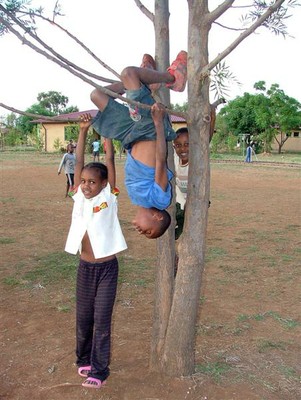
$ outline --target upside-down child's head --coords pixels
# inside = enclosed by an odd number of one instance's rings
[[[138,233],[144,235],[148,238],[153,239],[157,238],[163,235],[169,226],[171,222],[171,218],[166,210],[159,210],[155,208],[150,208],[138,207],[138,210],[134,219],[132,222],[134,226]]]
[[[96,196],[100,193],[102,189],[106,187],[108,180],[108,172],[107,168],[104,164],[96,162],[91,162],[84,166],[81,172],[81,181],[80,186],[85,198],[90,199]]]

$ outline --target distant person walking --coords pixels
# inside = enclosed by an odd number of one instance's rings
[[[246,151],[246,155],[245,162],[250,163],[252,162],[252,152],[253,150],[251,144],[249,144]]]
[[[67,178],[66,189],[65,197],[67,197],[69,193],[69,192],[73,190],[74,182],[74,173],[75,169],[76,157],[74,153],[74,147],[70,145],[67,146],[68,151],[64,155],[61,160],[58,170],[58,174],[59,176],[63,167]]]
[[[93,152],[93,161],[95,162],[97,158],[98,163],[99,161],[100,144],[99,140],[95,139],[92,144]]]

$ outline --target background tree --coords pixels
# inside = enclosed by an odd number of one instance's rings
[[[278,153],[280,154],[284,144],[291,134],[291,130],[301,127],[301,104],[297,100],[286,95],[283,90],[280,89],[278,84],[273,84],[267,91],[265,88],[265,84],[263,81],[263,88],[255,84],[255,88],[264,92],[267,99],[271,119],[265,123],[267,133],[270,131],[273,135],[273,139],[278,143]]]
[[[209,0],[188,0],[189,23],[187,36],[188,48],[188,109],[186,115],[191,142],[188,194],[184,230],[179,247],[179,260],[177,276],[173,280],[174,245],[173,226],[163,238],[157,239],[158,255],[158,266],[157,270],[155,312],[151,357],[151,367],[168,374],[179,376],[194,373],[194,358],[195,328],[199,307],[200,291],[204,266],[210,180],[209,146],[212,109],[209,96],[212,71],[244,40],[261,26],[270,29],[277,34],[287,35],[284,23],[289,7],[298,4],[293,0],[272,0],[265,2],[255,0],[244,8],[243,24],[239,30],[239,35],[226,49],[222,49],[215,58],[209,61],[209,33],[214,23],[218,23],[221,16],[233,10],[234,3],[239,5],[240,1],[231,0],[223,1],[216,8],[209,10]],[[39,38],[31,26],[42,11],[34,11],[27,13],[31,17],[27,20],[23,9],[20,15],[20,2],[8,0],[5,8],[0,4],[0,33],[11,32],[25,44],[89,84],[116,98],[121,97],[97,84],[92,78],[96,80],[108,81],[81,68],[57,53]],[[154,14],[144,6],[140,0],[134,0],[141,11],[155,26],[156,60],[160,69],[165,69],[169,63],[169,15],[168,0],[154,0]],[[163,103],[169,105],[169,93],[163,88],[159,94]],[[15,29],[15,25],[27,34],[26,38]],[[59,14],[60,10],[56,7],[53,14],[53,20]],[[42,49],[33,43],[38,42]]]
[[[253,140],[264,143],[264,148],[265,152],[270,151],[272,143],[275,139],[278,144],[278,152],[280,153],[284,143],[288,138],[291,131],[297,128],[301,125],[300,116],[300,103],[296,100],[288,96],[280,89],[278,84],[274,84],[267,90],[264,80],[254,83],[254,87],[259,93],[254,95],[247,93],[229,102],[219,113],[219,124],[223,119],[223,127],[228,135],[232,134],[238,138],[245,137],[253,137]]]
[[[181,112],[186,112],[188,108],[188,103],[186,102],[182,104],[175,103],[177,104],[172,104],[171,106],[173,110]]]
[[[17,121],[17,127],[20,131],[23,139],[26,142],[28,135],[32,135],[35,130],[36,124],[31,122],[40,115],[47,116],[52,116],[74,112],[78,112],[78,107],[72,106],[66,107],[69,101],[68,97],[65,96],[58,92],[54,91],[50,91],[48,92],[43,92],[39,93],[37,97],[38,103],[36,103],[31,106],[25,111],[25,115],[20,116]],[[70,128],[67,139],[74,139],[77,132],[77,129],[74,133],[74,129]],[[36,115],[36,117],[31,117],[32,114]]]
[[[31,122],[35,119],[32,117],[27,115],[23,115],[18,118],[17,122],[17,126],[19,130],[20,130],[25,141],[26,141],[28,135],[32,134],[33,131],[35,126],[36,125]],[[34,104],[24,111],[27,113],[34,114],[38,115],[36,116],[42,115],[48,116],[52,116],[55,114],[53,114],[49,111],[39,104]]]
[[[59,92],[55,91],[49,91],[47,92],[42,92],[38,94],[37,99],[39,101],[39,105],[45,109],[48,110],[51,115],[56,115],[69,113],[73,112],[78,111],[78,107],[72,106],[67,107],[67,105],[69,101],[68,97],[63,95]]]
[[[12,113],[5,116],[7,117],[1,118],[0,125],[5,131],[5,136],[4,134],[1,138],[1,146],[7,145],[12,146],[19,145],[23,143],[22,133],[17,127],[17,122],[18,118],[17,114],[13,113]]]

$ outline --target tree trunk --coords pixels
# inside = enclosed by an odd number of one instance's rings
[[[167,327],[171,308],[174,283],[174,272],[175,244],[174,233],[175,229],[174,216],[174,208],[175,200],[173,197],[173,203],[168,211],[173,216],[171,225],[167,232],[157,240],[157,263],[156,278],[154,296],[154,310],[151,347],[150,362],[150,369],[157,371],[161,369],[161,361]],[[155,29],[156,57],[157,69],[163,71],[167,68],[169,61],[169,13],[168,0],[155,0]],[[166,106],[170,107],[170,94],[168,89],[160,89],[160,96],[161,100]],[[171,144],[168,145],[168,164],[170,169],[174,170],[173,151]]]
[[[166,336],[163,360],[164,369],[167,374],[175,376],[188,375],[194,373],[195,357],[195,329],[199,306],[201,280],[205,256],[205,244],[207,223],[210,181],[209,158],[209,145],[210,117],[211,111],[209,99],[209,78],[207,74],[200,76],[201,68],[208,64],[208,35],[210,27],[206,22],[206,16],[208,12],[207,1],[190,1],[189,5],[188,82],[188,125],[190,141],[189,171],[188,194],[186,208],[184,229],[179,247],[179,263],[171,312]]]
[[[210,80],[208,68],[212,68],[219,62],[218,57],[208,65],[208,40],[211,23],[209,17],[216,19],[231,6],[234,1],[222,2],[211,16],[208,10],[208,0],[187,0],[189,11],[188,38],[188,114],[187,119],[190,141],[188,189],[185,217],[184,230],[178,248],[179,262],[176,280],[173,288],[174,252],[174,224],[163,237],[157,240],[158,260],[158,267],[156,280],[154,318],[150,368],[174,376],[184,376],[194,374],[195,360],[195,330],[199,309],[200,291],[205,259],[205,250],[210,184],[210,176],[209,147],[211,118],[215,116],[210,106],[209,92]],[[156,61],[161,69],[165,69],[169,59],[168,0],[155,0]],[[276,0],[273,7],[269,7],[264,15],[264,19],[259,19],[225,50],[221,57],[221,60],[258,27],[282,4],[285,0]],[[162,98],[165,105],[169,104],[169,94],[162,88]],[[173,165],[172,153],[169,153],[169,165]]]

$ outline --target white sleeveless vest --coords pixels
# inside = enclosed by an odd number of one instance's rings
[[[174,153],[175,170],[176,182],[176,202],[180,204],[183,211],[185,207],[187,194],[188,178],[189,165],[187,164],[183,166],[181,165],[181,161],[179,157],[178,157],[176,153]]]
[[[65,248],[65,251],[72,254],[77,254],[78,251],[81,252],[81,242],[86,231],[87,231],[95,258],[103,258],[117,253],[126,249],[127,247],[120,225],[117,214],[118,209],[117,202],[117,197],[111,193],[111,188],[109,184],[96,196],[91,199],[86,199],[83,194],[79,185],[77,193],[73,196],[74,204],[72,215],[72,220]]]

